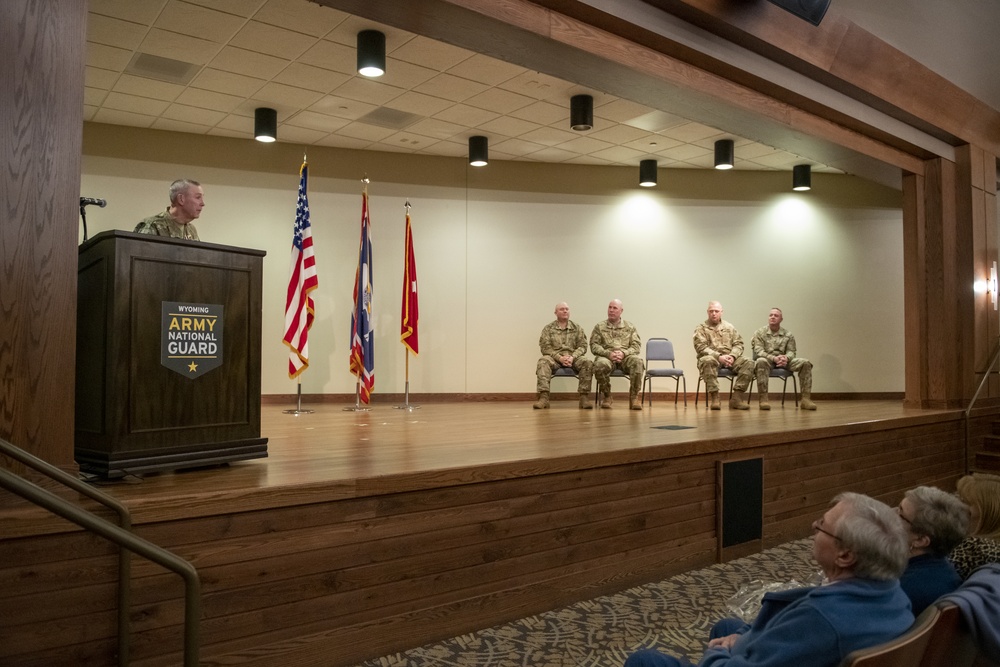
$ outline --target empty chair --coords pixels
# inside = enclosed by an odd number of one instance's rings
[[[684,384],[685,396],[685,406],[687,405],[686,394],[686,380],[683,370],[676,368],[674,350],[672,342],[665,338],[650,338],[646,344],[646,370],[643,382],[642,400],[644,401],[646,392],[646,385],[649,384],[650,400],[649,404],[652,405],[652,378],[670,378],[675,381],[675,406],[678,401],[678,395],[682,380]],[[660,366],[654,368],[650,362],[669,362],[670,367]]]

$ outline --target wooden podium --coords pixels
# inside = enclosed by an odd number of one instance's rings
[[[267,439],[260,437],[260,378],[263,251],[116,231],[102,232],[80,246],[78,272],[75,457],[82,471],[110,477],[146,472],[196,467],[267,456]]]

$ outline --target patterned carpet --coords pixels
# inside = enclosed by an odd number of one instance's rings
[[[365,662],[358,667],[620,667],[628,654],[638,648],[653,647],[696,661],[701,656],[710,626],[721,617],[734,615],[727,608],[727,600],[751,582],[787,582],[793,580],[807,584],[818,583],[818,569],[811,556],[812,539],[802,539],[748,557],[675,576],[666,580],[633,588],[448,640]]]

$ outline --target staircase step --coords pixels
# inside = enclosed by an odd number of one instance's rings
[[[983,438],[983,446],[986,451],[991,452],[996,452],[1000,453],[1000,435],[985,435]]]
[[[975,462],[976,468],[983,471],[996,472],[1000,472],[1000,453],[994,452],[977,452],[975,456]]]

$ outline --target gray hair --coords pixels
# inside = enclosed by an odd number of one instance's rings
[[[967,535],[970,521],[970,508],[960,499],[954,495],[934,487],[921,486],[905,492],[904,497],[909,500],[914,508],[914,516],[910,522],[914,533],[927,536],[930,540],[928,550],[935,555],[941,557],[947,556]]]
[[[169,200],[171,204],[175,204],[179,195],[186,192],[189,187],[194,186],[201,186],[199,182],[189,179],[179,179],[171,183],[169,190]]]
[[[902,520],[894,510],[884,503],[862,494],[847,492],[839,494],[834,500],[834,504],[844,502],[845,510],[835,528],[842,544],[855,555],[854,574],[858,577],[877,580],[898,579],[907,567],[909,551],[907,535]]]

